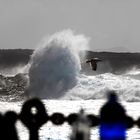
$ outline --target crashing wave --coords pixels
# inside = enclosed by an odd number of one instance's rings
[[[37,97],[50,99],[53,98],[59,98],[63,96],[67,91],[71,89],[75,86],[77,85],[77,75],[79,74],[81,67],[79,54],[79,50],[84,48],[82,47],[87,47],[88,41],[86,37],[82,35],[75,35],[71,30],[67,30],[55,34],[49,37],[49,38],[45,40],[45,44],[39,48],[35,50],[35,51],[31,58],[30,64],[29,75],[30,85],[27,94],[32,97],[37,96]]]
[[[79,100],[88,100],[105,99],[108,91],[112,90],[116,91],[117,94],[121,100],[132,102],[140,101],[140,80],[137,80],[125,75],[117,75],[109,73],[104,73],[106,74],[101,74],[93,76],[89,76],[81,74],[79,74],[77,80],[77,85],[73,88],[69,90],[60,98],[58,99]],[[28,75],[26,74],[18,74],[12,77],[6,77],[2,75],[0,75],[0,100],[3,101],[19,101],[25,99],[26,99],[26,97],[24,93],[26,91],[28,84]]]

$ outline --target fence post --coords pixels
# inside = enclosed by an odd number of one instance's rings
[[[45,108],[42,102],[38,99],[34,98],[35,99],[32,99],[26,102],[25,103],[22,108],[21,115],[20,113],[20,118],[24,125],[29,129],[30,135],[30,140],[39,140],[39,134],[38,134],[39,132],[38,131],[40,127],[48,121],[48,115],[46,113]],[[32,111],[33,108],[37,110],[36,111],[34,114]]]

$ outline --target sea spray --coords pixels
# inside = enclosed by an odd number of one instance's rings
[[[77,82],[77,77],[81,68],[80,60],[79,55],[79,50],[88,47],[88,39],[83,35],[75,35],[73,31],[69,30],[64,30],[66,31],[59,32],[51,36],[46,39],[44,45],[41,46],[35,50],[33,54],[29,63],[30,63],[29,74],[29,82],[30,84],[27,92],[29,96],[35,96],[43,98],[51,99],[52,98],[58,98],[62,96],[69,90],[76,86]]]

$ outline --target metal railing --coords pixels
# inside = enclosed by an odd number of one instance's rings
[[[69,114],[70,115],[66,116],[63,114],[58,112],[51,114],[53,115],[48,115],[45,108],[43,104],[39,99],[34,98],[25,102],[23,105],[20,113],[16,113],[13,111],[9,111],[4,114],[0,114],[0,131],[1,139],[8,140],[10,139],[15,140],[19,140],[16,128],[16,125],[15,125],[18,120],[22,122],[27,128],[29,131],[29,139],[32,140],[39,140],[39,130],[41,126],[50,121],[55,125],[61,125],[65,122],[67,122],[71,127],[72,125],[72,133],[70,139],[73,140],[89,140],[90,138],[90,130],[94,127],[99,126],[100,131],[100,139],[103,140],[122,140],[126,138],[125,133],[126,129],[132,128],[135,124],[136,125],[140,128],[140,118],[136,120],[134,120],[129,116],[125,115],[125,111],[121,105],[117,102],[113,100],[113,98],[109,99],[109,100],[101,109],[100,116],[96,116],[92,114],[85,114],[83,109],[79,111],[81,112]]]

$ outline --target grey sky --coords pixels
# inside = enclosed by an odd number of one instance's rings
[[[116,48],[121,51],[140,51],[140,0],[0,0],[0,48],[35,48],[39,43],[44,36],[69,28],[73,30],[77,33],[84,34],[91,38],[90,45],[93,50],[108,50],[108,48]]]

